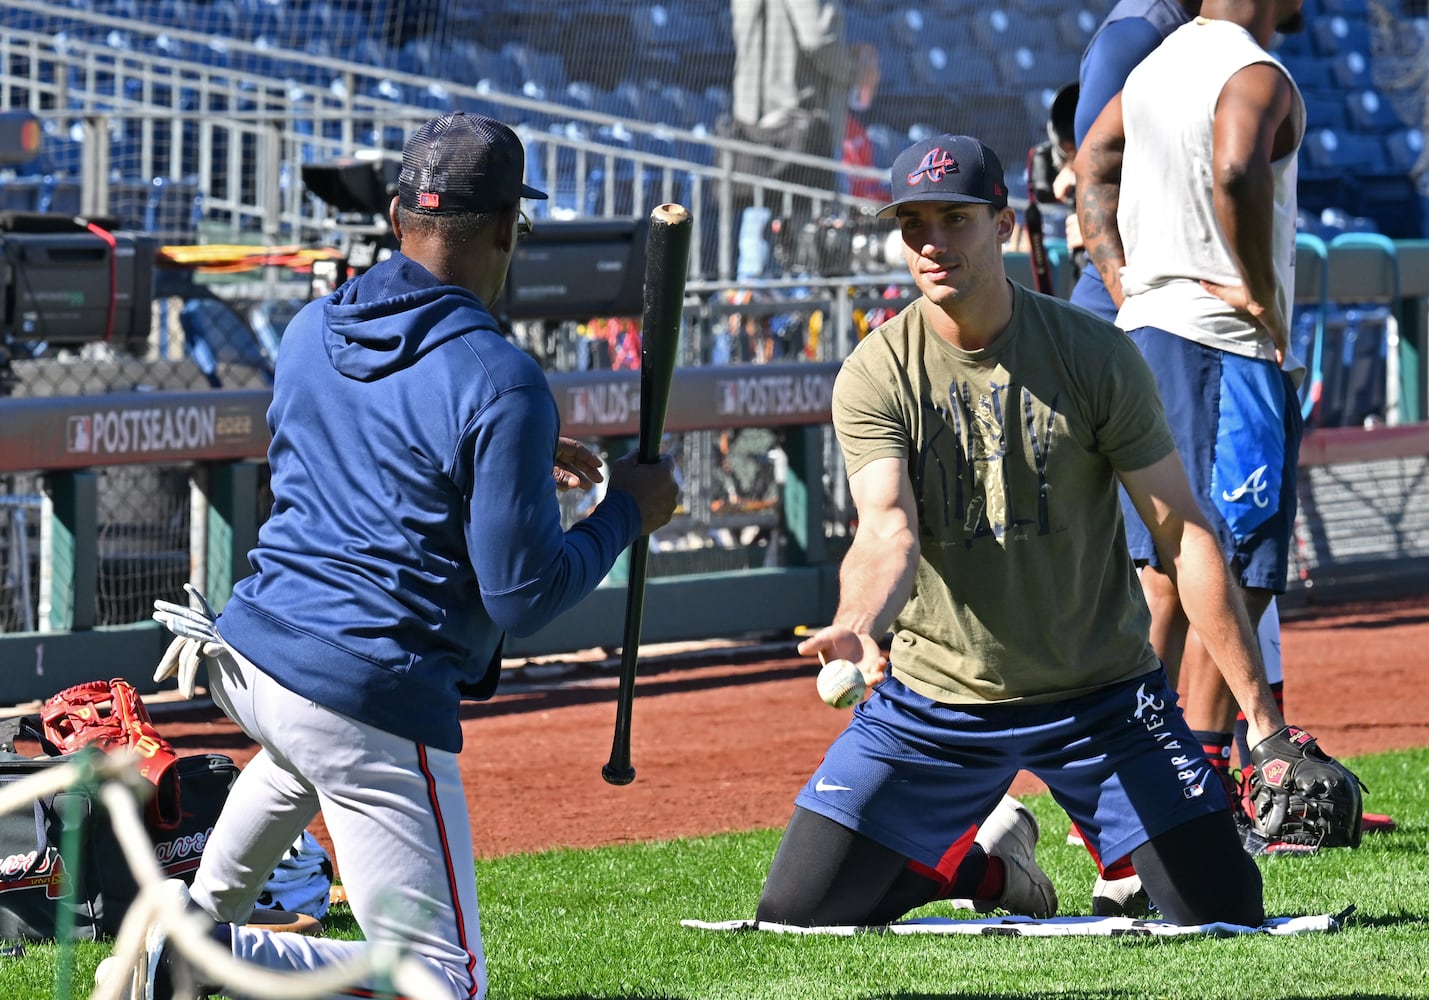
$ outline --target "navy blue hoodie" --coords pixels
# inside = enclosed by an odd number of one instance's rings
[[[496,686],[502,633],[531,634],[590,593],[640,531],[640,512],[631,494],[611,490],[592,515],[563,532],[552,472],[559,430],[558,410],[540,366],[502,336],[493,317],[472,292],[444,283],[399,252],[298,313],[283,334],[268,420],[274,507],[249,558],[255,573],[239,582],[217,625],[226,641],[284,687],[344,715],[453,753],[461,748],[459,683],[488,695]]]

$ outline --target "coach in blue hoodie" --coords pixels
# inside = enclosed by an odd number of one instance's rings
[[[401,251],[300,312],[284,332],[270,412],[273,509],[250,556],[255,573],[239,583],[216,626],[227,648],[209,668],[212,697],[263,749],[243,771],[209,842],[192,888],[192,902],[215,920],[237,956],[275,969],[312,969],[350,958],[363,944],[269,933],[240,926],[281,855],[321,808],[353,913],[369,941],[398,942],[421,958],[453,998],[486,994],[468,810],[458,768],[460,699],[491,694],[496,686],[502,635],[532,633],[590,593],[634,539],[668,522],[678,497],[672,461],[640,465],[633,454],[613,463],[607,495],[588,518],[563,531],[556,488],[601,481],[597,456],[559,434],[557,406],[539,365],[504,338],[488,307],[504,285],[514,245],[527,225],[519,200],[547,196],[523,184],[524,151],[518,137],[500,121],[459,113],[428,121],[408,141],[390,217]],[[159,975],[181,970],[166,951]]]

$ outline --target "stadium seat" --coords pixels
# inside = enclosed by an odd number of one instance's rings
[[[972,22],[972,36],[981,52],[997,52],[1012,44],[1014,35],[1012,17],[1007,10],[1000,7],[991,7],[979,10],[974,16]],[[916,48],[917,42],[909,43]]]
[[[1364,173],[1384,174],[1389,171],[1383,148],[1376,138],[1349,131],[1321,128],[1310,132],[1302,145],[1302,162],[1306,164],[1308,174],[1334,175],[1349,171]]]
[[[1424,157],[1424,135],[1420,128],[1404,128],[1391,133],[1386,138],[1386,153],[1389,166],[1392,171],[1409,175],[1419,171]]]
[[[1077,80],[1079,73],[1079,57],[1059,50],[1041,51],[1024,46],[1019,46],[1011,50],[1003,52],[997,60],[998,75],[1003,84],[1021,91],[1039,91],[1050,88],[1054,90],[1064,84]]]
[[[508,92],[518,92],[524,81],[522,71],[517,62],[504,52],[489,51],[482,55],[482,61],[478,67],[479,81],[483,81],[496,90]]]
[[[1375,89],[1365,89],[1350,94],[1346,99],[1347,114],[1351,127],[1366,132],[1386,133],[1403,127],[1404,123],[1390,102]]]
[[[1337,15],[1310,18],[1308,26],[1313,48],[1319,55],[1330,56],[1349,51],[1370,52],[1372,47],[1368,22],[1362,17],[1351,18]]]
[[[596,91],[595,108],[606,114],[619,119],[640,121],[644,120],[643,109],[643,89],[633,83],[625,82],[608,91]]]
[[[1339,92],[1323,93],[1303,92],[1307,118],[1307,129],[1323,128],[1344,129],[1350,125],[1345,96]]]
[[[1067,49],[1080,55],[1084,50],[1099,26],[1101,18],[1085,7],[1074,7],[1057,17],[1055,24],[1058,37]]]
[[[910,50],[920,50],[926,43],[924,35],[928,25],[921,8],[909,7],[892,11],[885,22],[887,35],[896,46]]]
[[[961,95],[975,95],[995,87],[998,72],[990,59],[980,52],[971,51],[965,47],[950,48],[946,50],[948,54],[947,65],[943,86],[934,92],[956,102]]]
[[[1340,88],[1333,71],[1332,60],[1310,54],[1296,55],[1276,53],[1285,69],[1308,100],[1310,94],[1336,93]]]
[[[568,82],[566,69],[560,56],[541,51],[531,46],[515,42],[504,45],[501,53],[518,68],[522,83],[535,82],[546,94],[559,94]]]
[[[1334,85],[1343,90],[1359,90],[1373,87],[1373,78],[1366,53],[1356,50],[1351,50],[1338,53],[1327,62]]]
[[[1365,18],[1369,13],[1369,6],[1367,0],[1315,0],[1314,6],[1318,7],[1318,12],[1326,14],[1338,14],[1352,17]],[[1311,4],[1306,2],[1307,14]]]

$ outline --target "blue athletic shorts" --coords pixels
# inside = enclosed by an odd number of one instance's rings
[[[1155,375],[1171,430],[1187,472],[1192,491],[1225,552],[1235,578],[1242,586],[1282,593],[1286,590],[1289,552],[1297,507],[1296,486],[1302,418],[1293,382],[1276,364],[1209,348],[1153,327],[1144,327],[1129,332]],[[1130,551],[1134,560],[1161,567],[1152,538],[1123,490],[1122,505]]]
[[[1041,778],[1099,856],[1111,863],[1164,832],[1200,816],[1230,808],[1224,788],[1186,724],[1162,669],[1154,672],[1071,699],[1056,702],[944,705],[916,693],[891,676],[872,690],[797,797],[797,805],[841,823],[949,878],[970,844],[972,831],[994,808],[1021,769]]]

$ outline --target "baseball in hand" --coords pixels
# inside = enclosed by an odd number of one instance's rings
[[[817,677],[817,688],[821,699],[827,704],[836,709],[845,709],[855,704],[864,696],[866,684],[862,673],[857,664],[845,659],[835,659],[825,663]]]

